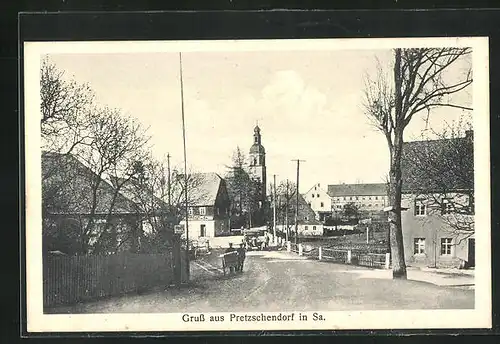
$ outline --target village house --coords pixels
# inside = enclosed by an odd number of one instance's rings
[[[188,208],[188,218],[189,240],[195,240],[201,238],[222,236],[230,234],[229,214],[230,216],[230,203],[225,180],[215,173],[197,173],[190,176],[192,180],[193,185],[188,192],[188,197],[189,201]],[[186,221],[184,220],[179,223],[185,227]]]
[[[323,223],[330,217],[332,216],[332,206],[333,204],[332,199],[328,193],[320,186],[320,183],[317,183],[308,191],[303,195],[304,198],[312,210],[314,211],[316,219]]]
[[[387,186],[385,183],[360,183],[358,184],[342,184],[328,185],[327,193],[332,198],[332,209],[336,212],[341,212],[344,207],[347,203],[354,203],[360,211],[373,212],[381,212],[388,203]]]
[[[302,195],[299,195],[299,207],[297,223],[298,225],[297,231],[299,236],[322,236],[324,231],[323,227],[323,223],[316,219],[316,214],[306,201]],[[295,232],[295,198],[290,208],[290,214],[288,217],[288,229],[292,236]],[[278,232],[286,233],[286,226],[283,222],[278,223],[276,227]]]
[[[140,216],[133,202],[118,191],[111,183],[99,176],[73,155],[48,152],[42,152],[42,199],[43,243],[45,252],[56,251],[71,255],[76,254],[87,254],[91,253],[110,254],[122,251],[135,251],[139,250],[140,234]]]
[[[403,186],[402,207],[407,210],[402,212],[402,223],[405,258],[408,265],[436,267],[471,267],[475,265],[474,217],[474,203],[473,138],[472,131],[468,131],[465,137],[460,138],[405,142],[403,146],[402,167]],[[431,175],[428,171],[435,171],[436,175]],[[433,158],[429,158],[430,153]]]

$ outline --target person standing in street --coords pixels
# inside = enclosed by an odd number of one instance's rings
[[[242,272],[243,270],[244,261],[246,257],[246,251],[243,243],[241,243],[239,248],[237,249],[238,255],[238,266],[237,271]]]

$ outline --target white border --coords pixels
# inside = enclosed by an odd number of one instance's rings
[[[25,117],[26,233],[27,332],[147,331],[178,331],[285,330],[308,329],[328,330],[343,329],[382,329],[491,328],[490,182],[489,111],[488,38],[480,37],[454,38],[344,39],[198,41],[126,41],[102,42],[24,42]],[[226,51],[299,51],[381,49],[419,47],[442,47],[472,46],[474,79],[473,88],[475,147],[476,227],[481,230],[476,233],[476,263],[475,310],[370,311],[322,312],[328,321],[316,322],[312,321],[235,323],[226,321],[221,323],[205,322],[183,323],[180,313],[155,314],[43,315],[41,241],[41,182],[40,117],[39,72],[41,55],[59,53],[100,53]],[[301,312],[308,315],[313,312]]]

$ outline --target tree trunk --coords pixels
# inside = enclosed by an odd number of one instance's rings
[[[393,279],[406,279],[407,275],[405,261],[401,217],[401,199],[402,185],[401,160],[403,141],[404,119],[402,105],[402,98],[401,89],[402,85],[401,70],[401,50],[396,48],[395,55],[394,75],[395,83],[395,118],[394,139],[390,151],[390,173],[389,202],[393,209],[389,213],[389,225],[392,263]]]
[[[392,261],[393,271],[393,278],[406,279],[406,268],[404,255],[404,251],[401,216],[401,199],[402,183],[400,161],[397,156],[401,154],[401,148],[396,145],[394,147],[395,152],[393,160],[391,161],[390,180],[389,201],[393,208],[393,210],[389,212],[389,221],[390,241]]]

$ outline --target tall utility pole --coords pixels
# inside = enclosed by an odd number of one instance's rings
[[[289,183],[288,178],[286,182],[285,201],[286,202],[285,209],[285,220],[286,240],[288,243],[289,239],[289,235],[288,220],[289,200]]]
[[[171,180],[170,161],[170,155],[168,152],[167,157],[167,169],[168,177],[167,181],[168,185],[167,184],[168,190],[168,207],[170,212],[171,206]]]
[[[298,244],[298,227],[299,207],[299,182],[300,164],[301,160],[303,162],[306,160],[295,159],[291,161],[296,161],[297,163],[296,187],[296,200],[295,219],[295,244]]]
[[[187,271],[187,277],[189,281],[190,269],[189,244],[189,237],[188,214],[188,188],[187,184],[188,180],[187,177],[186,138],[185,124],[184,107],[183,87],[182,66],[182,54],[180,51],[179,56],[180,78],[181,106],[182,122],[183,142],[184,164],[184,185],[185,207],[185,212],[186,234],[186,250],[187,254],[186,257]]]
[[[276,174],[274,174],[273,177],[273,228],[274,242],[275,246],[277,244],[276,229],[276,204],[277,200],[276,187]]]

